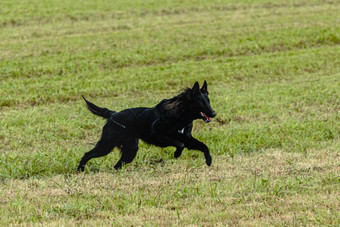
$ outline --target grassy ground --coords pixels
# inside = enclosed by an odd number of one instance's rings
[[[177,225],[340,225],[340,25],[340,1],[325,0],[271,1],[267,0],[227,1],[130,1],[86,0],[80,1],[6,0],[1,2],[0,21],[0,225],[17,224],[70,225]],[[214,165],[206,167],[202,153],[187,150],[178,160],[174,160],[172,148],[162,149],[142,143],[136,160],[117,173],[113,168],[120,155],[116,150],[104,158],[93,160],[88,164],[85,175],[74,172],[81,157],[98,139],[104,122],[87,111],[80,96],[84,95],[96,104],[116,110],[137,106],[153,106],[164,98],[170,98],[197,80],[201,82],[206,79],[209,85],[211,104],[219,115],[209,124],[197,120],[194,127],[194,136],[207,143],[211,150]]]

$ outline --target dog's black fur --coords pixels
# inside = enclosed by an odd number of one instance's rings
[[[206,164],[210,167],[212,160],[208,147],[203,143],[192,137],[191,133],[193,125],[193,120],[202,119],[206,122],[210,122],[210,118],[216,117],[216,112],[211,108],[208,96],[207,84],[205,80],[201,89],[197,81],[192,88],[188,88],[180,94],[170,99],[166,99],[162,101],[154,107],[150,108],[143,107],[126,109],[120,112],[112,111],[106,108],[101,108],[90,102],[83,97],[89,110],[93,113],[104,118],[108,119],[103,129],[101,138],[94,148],[83,156],[78,167],[78,171],[84,171],[85,164],[91,159],[106,155],[111,152],[114,147],[120,148],[122,154],[120,159],[114,168],[119,170],[124,163],[129,163],[135,158],[138,148],[138,140],[141,139],[148,143],[162,147],[175,146],[176,150],[174,155],[177,159],[181,154],[184,148],[199,150],[203,152],[206,160]]]

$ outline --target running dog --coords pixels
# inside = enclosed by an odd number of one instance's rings
[[[121,158],[114,167],[117,171],[124,164],[132,162],[136,155],[138,150],[138,141],[141,139],[146,142],[161,147],[165,147],[172,146],[176,148],[174,155],[175,158],[180,157],[184,148],[198,150],[203,152],[207,165],[211,166],[212,160],[208,147],[204,143],[199,141],[192,136],[193,121],[197,119],[202,119],[207,123],[216,116],[216,112],[212,109],[208,95],[207,84],[205,80],[203,85],[200,89],[198,81],[190,88],[186,88],[182,93],[170,99],[165,99],[155,106],[150,108],[142,107],[126,109],[119,112],[113,111],[106,108],[101,108],[90,102],[83,97],[89,110],[94,114],[107,119],[100,139],[93,149],[86,153],[82,158],[77,169],[79,171],[84,171],[85,165],[90,159],[104,156],[110,153],[114,147],[118,147],[121,151]]]

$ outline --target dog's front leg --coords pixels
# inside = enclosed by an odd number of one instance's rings
[[[189,139],[187,138],[192,137],[191,132],[192,132],[193,124],[191,123],[185,127],[181,130],[179,130],[175,133],[175,137],[179,139],[181,142],[183,139],[184,137],[184,140]],[[177,149],[174,154],[174,157],[177,158],[181,156],[183,149]]]
[[[180,157],[184,148],[184,146],[180,148],[177,148],[174,154],[175,159],[176,158]]]
[[[198,150],[203,152],[206,160],[206,164],[209,166],[211,166],[212,160],[209,150],[209,148],[202,142],[198,140],[191,136],[189,137],[186,136],[182,138],[182,140],[184,143],[185,147],[189,149],[190,150]]]
[[[152,126],[152,136],[156,138],[159,144],[160,144],[163,146],[172,146],[176,147],[176,151],[178,151],[181,153],[184,148],[184,143],[177,138],[170,137],[170,136],[162,132],[166,130],[164,129],[169,129],[168,125],[163,124],[159,121],[155,121]],[[168,130],[171,131],[171,130],[172,129]]]
[[[184,143],[177,139],[172,138],[166,135],[158,133],[156,136],[155,134],[155,136],[160,143],[164,146],[172,146],[176,147],[176,152],[180,152],[181,153],[185,146]]]

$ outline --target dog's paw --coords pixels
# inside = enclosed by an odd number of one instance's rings
[[[209,166],[211,166],[212,162],[212,159],[210,155],[205,157],[206,159],[206,164]]]
[[[182,152],[183,151],[176,150],[174,154],[174,157],[177,158],[181,156]]]
[[[81,165],[80,164],[77,168],[77,172],[79,173],[84,172],[85,166]]]

